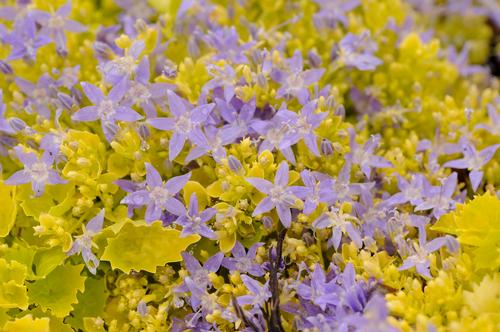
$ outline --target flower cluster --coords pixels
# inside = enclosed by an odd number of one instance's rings
[[[500,326],[500,5],[496,1],[344,0],[72,0],[4,0],[0,2],[0,202],[0,330],[5,331],[425,331],[496,331]]]

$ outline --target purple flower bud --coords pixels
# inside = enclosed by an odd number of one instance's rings
[[[233,172],[238,173],[243,169],[243,167],[241,163],[237,158],[232,155],[231,154],[228,158],[228,163],[229,167]]]
[[[312,51],[309,51],[308,54],[308,59],[311,66],[312,67],[317,68],[321,66],[322,61],[321,59],[316,52]]]
[[[27,126],[27,124],[22,120],[16,117],[14,117],[9,119],[9,123],[10,125],[16,132],[24,130]]]
[[[13,74],[13,70],[12,68],[7,62],[3,61],[0,60],[0,72],[1,72],[6,75],[8,75]]]
[[[344,105],[340,104],[335,110],[334,114],[343,118],[345,118],[345,109]]]
[[[150,136],[151,133],[149,128],[145,124],[141,124],[138,131],[139,135],[143,140],[147,140]]]
[[[272,218],[268,216],[264,216],[262,219],[262,223],[265,229],[270,231],[271,230],[273,229],[273,222]]]
[[[102,60],[109,60],[111,59],[110,55],[113,54],[113,50],[110,47],[110,46],[105,43],[98,41],[97,40],[94,44],[94,50],[96,54],[96,57]]]
[[[333,148],[332,144],[329,140],[325,139],[323,139],[320,145],[321,153],[326,156],[333,154]]]
[[[57,99],[64,108],[68,110],[71,110],[74,104],[74,102],[73,98],[65,93],[57,93]]]

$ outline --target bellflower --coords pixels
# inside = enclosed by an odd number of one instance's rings
[[[116,121],[132,122],[141,119],[141,115],[122,102],[122,100],[128,89],[128,83],[126,80],[122,80],[111,89],[106,97],[100,89],[91,83],[83,82],[81,84],[84,91],[88,98],[94,105],[82,108],[72,115],[72,120],[87,122],[100,120],[103,131],[108,141],[112,140],[115,134],[116,128]]]
[[[237,297],[237,300],[240,305],[250,305],[255,308],[264,308],[267,300],[271,297],[271,293],[269,288],[269,284],[267,281],[263,286],[261,283],[250,277],[245,275],[241,275],[241,279],[248,290],[249,290],[250,294]]]
[[[330,210],[324,213],[313,222],[313,228],[319,229],[332,228],[332,236],[328,243],[329,246],[333,246],[337,250],[340,244],[343,233],[350,237],[359,249],[362,247],[363,242],[358,230],[354,227],[354,223],[360,222],[355,217],[343,212],[339,209],[331,206]]]
[[[318,264],[316,264],[313,272],[308,281],[298,285],[297,290],[297,294],[302,298],[310,301],[321,308],[322,310],[326,310],[328,306],[337,306],[340,300],[338,294],[341,289],[337,284],[337,282],[335,278],[328,281],[322,267]]]
[[[193,234],[198,234],[204,237],[211,239],[216,239],[216,235],[214,231],[209,227],[206,224],[209,220],[213,218],[217,212],[214,208],[208,208],[201,212],[199,210],[198,201],[196,193],[193,193],[190,198],[189,209],[182,215],[177,219],[176,224],[180,225],[183,229],[182,228],[181,238]]]
[[[202,266],[196,258],[190,254],[186,252],[181,253],[183,260],[184,264],[188,272],[191,279],[201,288],[206,289],[211,283],[209,277],[209,273],[214,273],[218,271],[224,258],[224,254],[220,252],[208,258]],[[180,288],[185,291],[185,285]]]
[[[54,156],[48,152],[44,152],[40,158],[36,156],[36,154],[32,152],[24,152],[22,148],[18,146],[19,147],[14,148],[16,155],[24,166],[24,169],[16,172],[7,179],[5,180],[5,184],[12,185],[17,185],[31,183],[33,192],[35,193],[35,197],[41,196],[44,192],[46,184],[63,184],[67,182],[66,180],[62,179],[58,173],[53,168]]]
[[[169,142],[169,160],[174,160],[180,153],[187,139],[193,142],[196,138],[203,137],[201,126],[208,117],[215,105],[213,103],[201,105],[196,107],[192,107],[187,100],[183,99],[173,92],[168,91],[168,99],[170,107],[170,111],[174,117],[168,118],[161,117],[148,119],[147,122],[148,123],[155,128],[163,130],[174,131]]]
[[[281,86],[276,93],[276,98],[287,98],[296,97],[301,104],[305,104],[309,99],[309,95],[308,87],[315,83],[320,79],[324,72],[324,69],[317,69],[303,70],[303,61],[301,51],[296,51],[292,57],[292,58],[286,60],[287,68],[284,70],[276,69],[271,72],[271,76],[274,81],[281,84]]]
[[[34,18],[42,27],[40,30],[40,34],[50,37],[55,42],[58,55],[66,55],[67,51],[65,31],[68,31],[77,33],[87,31],[86,27],[80,23],[73,20],[68,19],[68,17],[71,12],[71,1],[68,1],[53,14],[44,11],[36,10],[32,13]]]
[[[252,177],[248,177],[245,179],[261,192],[267,195],[254,209],[253,216],[259,215],[267,212],[275,208],[282,223],[286,228],[290,227],[292,219],[290,208],[294,206],[298,198],[295,193],[298,187],[288,186],[289,174],[289,168],[287,163],[283,161],[280,164],[275,175],[274,184],[267,180],[260,178]]]
[[[479,186],[483,177],[484,172],[482,171],[482,167],[491,160],[500,146],[500,144],[496,144],[488,147],[478,152],[475,147],[469,141],[464,141],[460,144],[463,146],[463,158],[446,162],[443,166],[446,167],[458,169],[467,169],[470,171],[469,176],[471,182],[472,188],[475,192]]]
[[[228,269],[232,272],[238,271],[243,273],[247,273],[256,277],[264,276],[264,271],[262,267],[255,262],[255,258],[258,247],[262,246],[264,243],[256,243],[251,246],[246,253],[242,244],[238,240],[232,250],[233,257],[224,258],[222,265]]]
[[[362,71],[369,71],[373,70],[378,66],[382,64],[382,61],[372,54],[377,50],[377,45],[370,38],[369,33],[363,33],[359,35],[355,35],[349,32],[340,42],[337,48],[334,49],[334,58],[347,67],[354,67]]]
[[[92,248],[97,248],[97,245],[93,241],[93,237],[101,231],[103,225],[104,217],[104,208],[99,213],[88,222],[84,227],[84,231],[82,235],[76,237],[75,241],[70,249],[66,254],[69,256],[81,253],[85,263],[90,272],[95,275],[97,271],[97,267],[99,266],[99,260],[92,251]]]
[[[136,206],[147,206],[146,210],[145,219],[148,223],[160,219],[162,212],[165,210],[175,215],[180,216],[185,214],[186,210],[184,206],[175,196],[185,185],[191,176],[191,173],[189,173],[169,179],[164,183],[158,171],[150,164],[146,162],[146,188],[129,193],[121,202],[121,204],[132,204]]]

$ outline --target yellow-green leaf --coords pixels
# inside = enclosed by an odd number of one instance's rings
[[[200,235],[191,235],[181,239],[179,230],[164,228],[160,222],[156,222],[150,225],[135,225],[131,223],[126,223],[120,230],[117,236],[109,240],[107,246],[101,259],[109,261],[113,268],[117,268],[127,273],[133,270],[144,270],[150,272],[155,272],[157,266],[163,266],[167,263],[180,261],[181,257],[180,253],[184,250],[191,244],[199,241]]]
[[[209,202],[209,198],[206,190],[200,183],[193,181],[188,181],[184,187],[183,190],[183,195],[185,203],[187,206],[189,203],[189,201],[192,194],[195,193],[198,200],[199,205],[198,203],[200,209],[204,209],[208,204]]]
[[[72,305],[77,303],[77,295],[78,291],[83,292],[84,290],[85,277],[80,275],[84,265],[63,265],[56,268],[44,278],[36,281],[28,287],[28,291],[30,302],[38,304],[45,310],[49,309],[54,316],[59,317],[66,317],[72,309]]]
[[[27,315],[12,321],[7,322],[4,326],[2,330],[5,332],[49,332],[50,330],[49,325],[50,319],[46,317],[42,318],[33,318],[32,315]]]
[[[0,210],[0,237],[4,237],[8,235],[15,222],[17,211],[17,206],[15,200],[15,192],[16,186],[11,186],[5,185],[2,180],[0,183],[0,202],[2,203],[2,207]]]

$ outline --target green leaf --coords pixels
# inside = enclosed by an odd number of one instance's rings
[[[63,251],[61,247],[56,247],[45,250],[39,250],[35,255],[33,263],[35,267],[35,275],[38,277],[44,277],[51,272],[58,266],[63,262],[66,257],[66,255]]]
[[[181,257],[180,252],[184,250],[191,244],[199,241],[200,235],[193,235],[181,238],[178,230],[164,228],[160,222],[156,222],[150,225],[135,225],[131,223],[126,223],[120,230],[115,238],[110,239],[101,259],[109,261],[112,267],[120,269],[128,274],[131,270],[143,270],[154,273],[157,266],[163,266],[167,263],[181,261]]]
[[[47,317],[41,318],[37,318],[33,319],[32,315],[27,315],[12,321],[7,322],[3,328],[3,332],[49,332],[50,330],[49,325],[51,320]]]
[[[84,292],[85,277],[80,275],[84,265],[63,265],[57,267],[43,279],[37,280],[28,287],[28,291],[30,302],[41,306],[44,310],[49,309],[55,317],[66,317],[72,309],[72,304],[77,303],[77,291]]]
[[[16,187],[6,185],[2,182],[0,182],[0,202],[2,202],[2,207],[0,210],[0,237],[4,237],[8,235],[15,222],[17,211],[17,206],[15,200],[15,193]]]
[[[26,287],[23,285],[27,275],[26,266],[16,261],[7,262],[3,257],[0,261],[0,308],[19,308],[25,310],[28,306],[28,300]]]
[[[78,294],[78,303],[75,305],[70,317],[66,318],[66,322],[72,325],[76,329],[80,329],[85,330],[84,325],[84,318],[89,317],[101,317],[105,306],[108,295],[106,288],[105,279],[101,279],[87,278],[85,284],[85,291]]]

